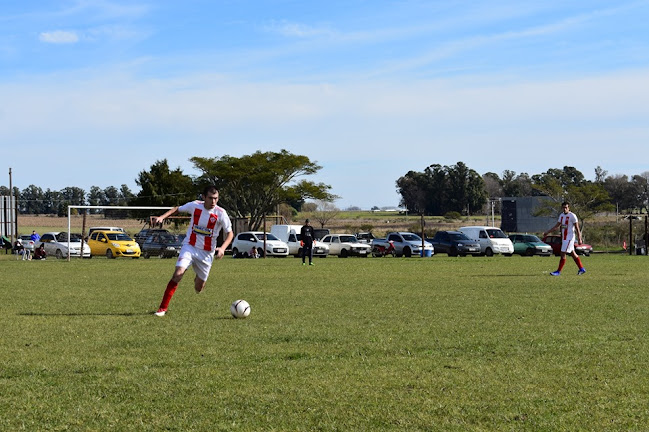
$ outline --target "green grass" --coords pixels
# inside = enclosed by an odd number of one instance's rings
[[[174,267],[172,260],[91,260],[22,262],[0,254],[2,272],[0,318],[0,430],[239,430],[243,431],[456,430],[647,430],[649,426],[648,258],[604,255],[583,258],[589,273],[579,278],[570,259],[561,278],[549,277],[559,259],[535,257],[451,258],[315,259],[315,267],[302,267],[297,259],[237,260],[227,258],[215,264],[205,293],[194,294],[191,271],[181,283],[166,318],[152,317]],[[229,304],[240,297],[250,302],[253,311],[247,320],[235,320],[229,316]]]

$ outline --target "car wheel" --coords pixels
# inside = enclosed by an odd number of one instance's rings
[[[238,258],[239,256],[239,252],[237,248],[233,248],[232,251],[232,255],[234,258]]]
[[[488,257],[492,257],[494,254],[492,249],[491,248],[487,248],[485,251],[485,255]]]
[[[55,253],[56,258],[58,259],[62,259],[64,258],[63,255],[62,251],[59,249],[57,249]]]
[[[149,253],[147,252],[148,253],[144,253],[143,256],[145,259],[149,259],[150,257]]]
[[[403,252],[404,256],[408,258],[412,256],[412,253],[410,248],[409,247],[405,247]]]
[[[528,248],[525,253],[525,257],[526,256],[530,257],[534,255],[534,250],[532,248]]]
[[[106,257],[109,259],[113,259],[114,257],[111,249],[107,249],[106,253]]]
[[[449,256],[455,257],[458,256],[458,253],[456,248],[454,247],[449,250],[448,255]]]
[[[347,258],[348,256],[348,251],[346,249],[342,249],[340,252],[340,253],[339,257],[342,258]]]
[[[258,248],[257,253],[258,251],[258,255],[260,258],[264,257],[264,252],[262,248]]]

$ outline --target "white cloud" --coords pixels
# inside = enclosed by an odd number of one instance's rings
[[[58,30],[56,31],[48,32],[44,32],[40,33],[39,38],[40,41],[45,43],[62,44],[78,43],[79,37],[76,32],[70,31],[64,31]]]
[[[321,36],[332,36],[335,32],[329,28],[312,26],[300,23],[283,21],[281,22],[274,22],[266,28],[268,30],[280,34],[287,37],[306,38]]]

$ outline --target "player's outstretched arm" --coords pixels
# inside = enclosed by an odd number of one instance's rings
[[[177,206],[176,206],[166,212],[162,215],[157,217],[154,217],[153,220],[155,224],[160,224],[168,217],[173,214],[177,212],[179,207]]]

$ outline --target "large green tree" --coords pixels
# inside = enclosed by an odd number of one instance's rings
[[[455,166],[443,166],[436,164],[431,165],[422,172],[410,171],[396,181],[397,191],[401,196],[400,204],[413,213],[423,214],[442,215],[450,211],[454,211],[466,214],[481,208],[486,202],[488,197],[483,178],[475,171],[471,169],[462,162],[458,162]]]
[[[314,174],[322,168],[306,156],[295,155],[285,150],[278,152],[264,152],[258,151],[250,155],[235,157],[227,155],[213,158],[195,157],[190,159],[194,165],[202,174],[197,180],[197,185],[214,184],[220,191],[219,205],[223,206],[233,216],[239,218],[249,218],[248,229],[256,230],[261,227],[264,215],[276,212],[279,204],[290,202],[302,202],[306,199],[313,199],[331,202],[337,197],[330,192],[331,187],[322,183],[316,183],[297,178]]]
[[[23,190],[20,195],[19,206],[20,212],[24,214],[39,214],[43,212],[43,203],[44,193],[42,189],[32,184]]]
[[[171,170],[166,159],[154,162],[149,171],[144,170],[139,173],[136,179],[136,184],[141,187],[140,192],[130,200],[130,205],[135,206],[150,206],[171,207],[183,204],[198,198],[198,191],[191,177],[184,174],[180,168]],[[147,222],[152,214],[151,211],[136,211],[133,215]],[[113,187],[105,190],[108,199],[115,199],[119,200],[119,192]],[[124,193],[124,184],[122,187],[122,193]]]
[[[571,202],[571,211],[577,214],[581,221],[582,225],[596,213],[603,211],[609,211],[615,208],[610,201],[610,197],[603,184],[584,180],[583,174],[574,168],[566,166],[562,169],[551,169],[542,174],[533,176],[533,187],[539,193],[550,198],[536,211],[534,215],[557,215],[561,210],[561,202],[566,201]]]

